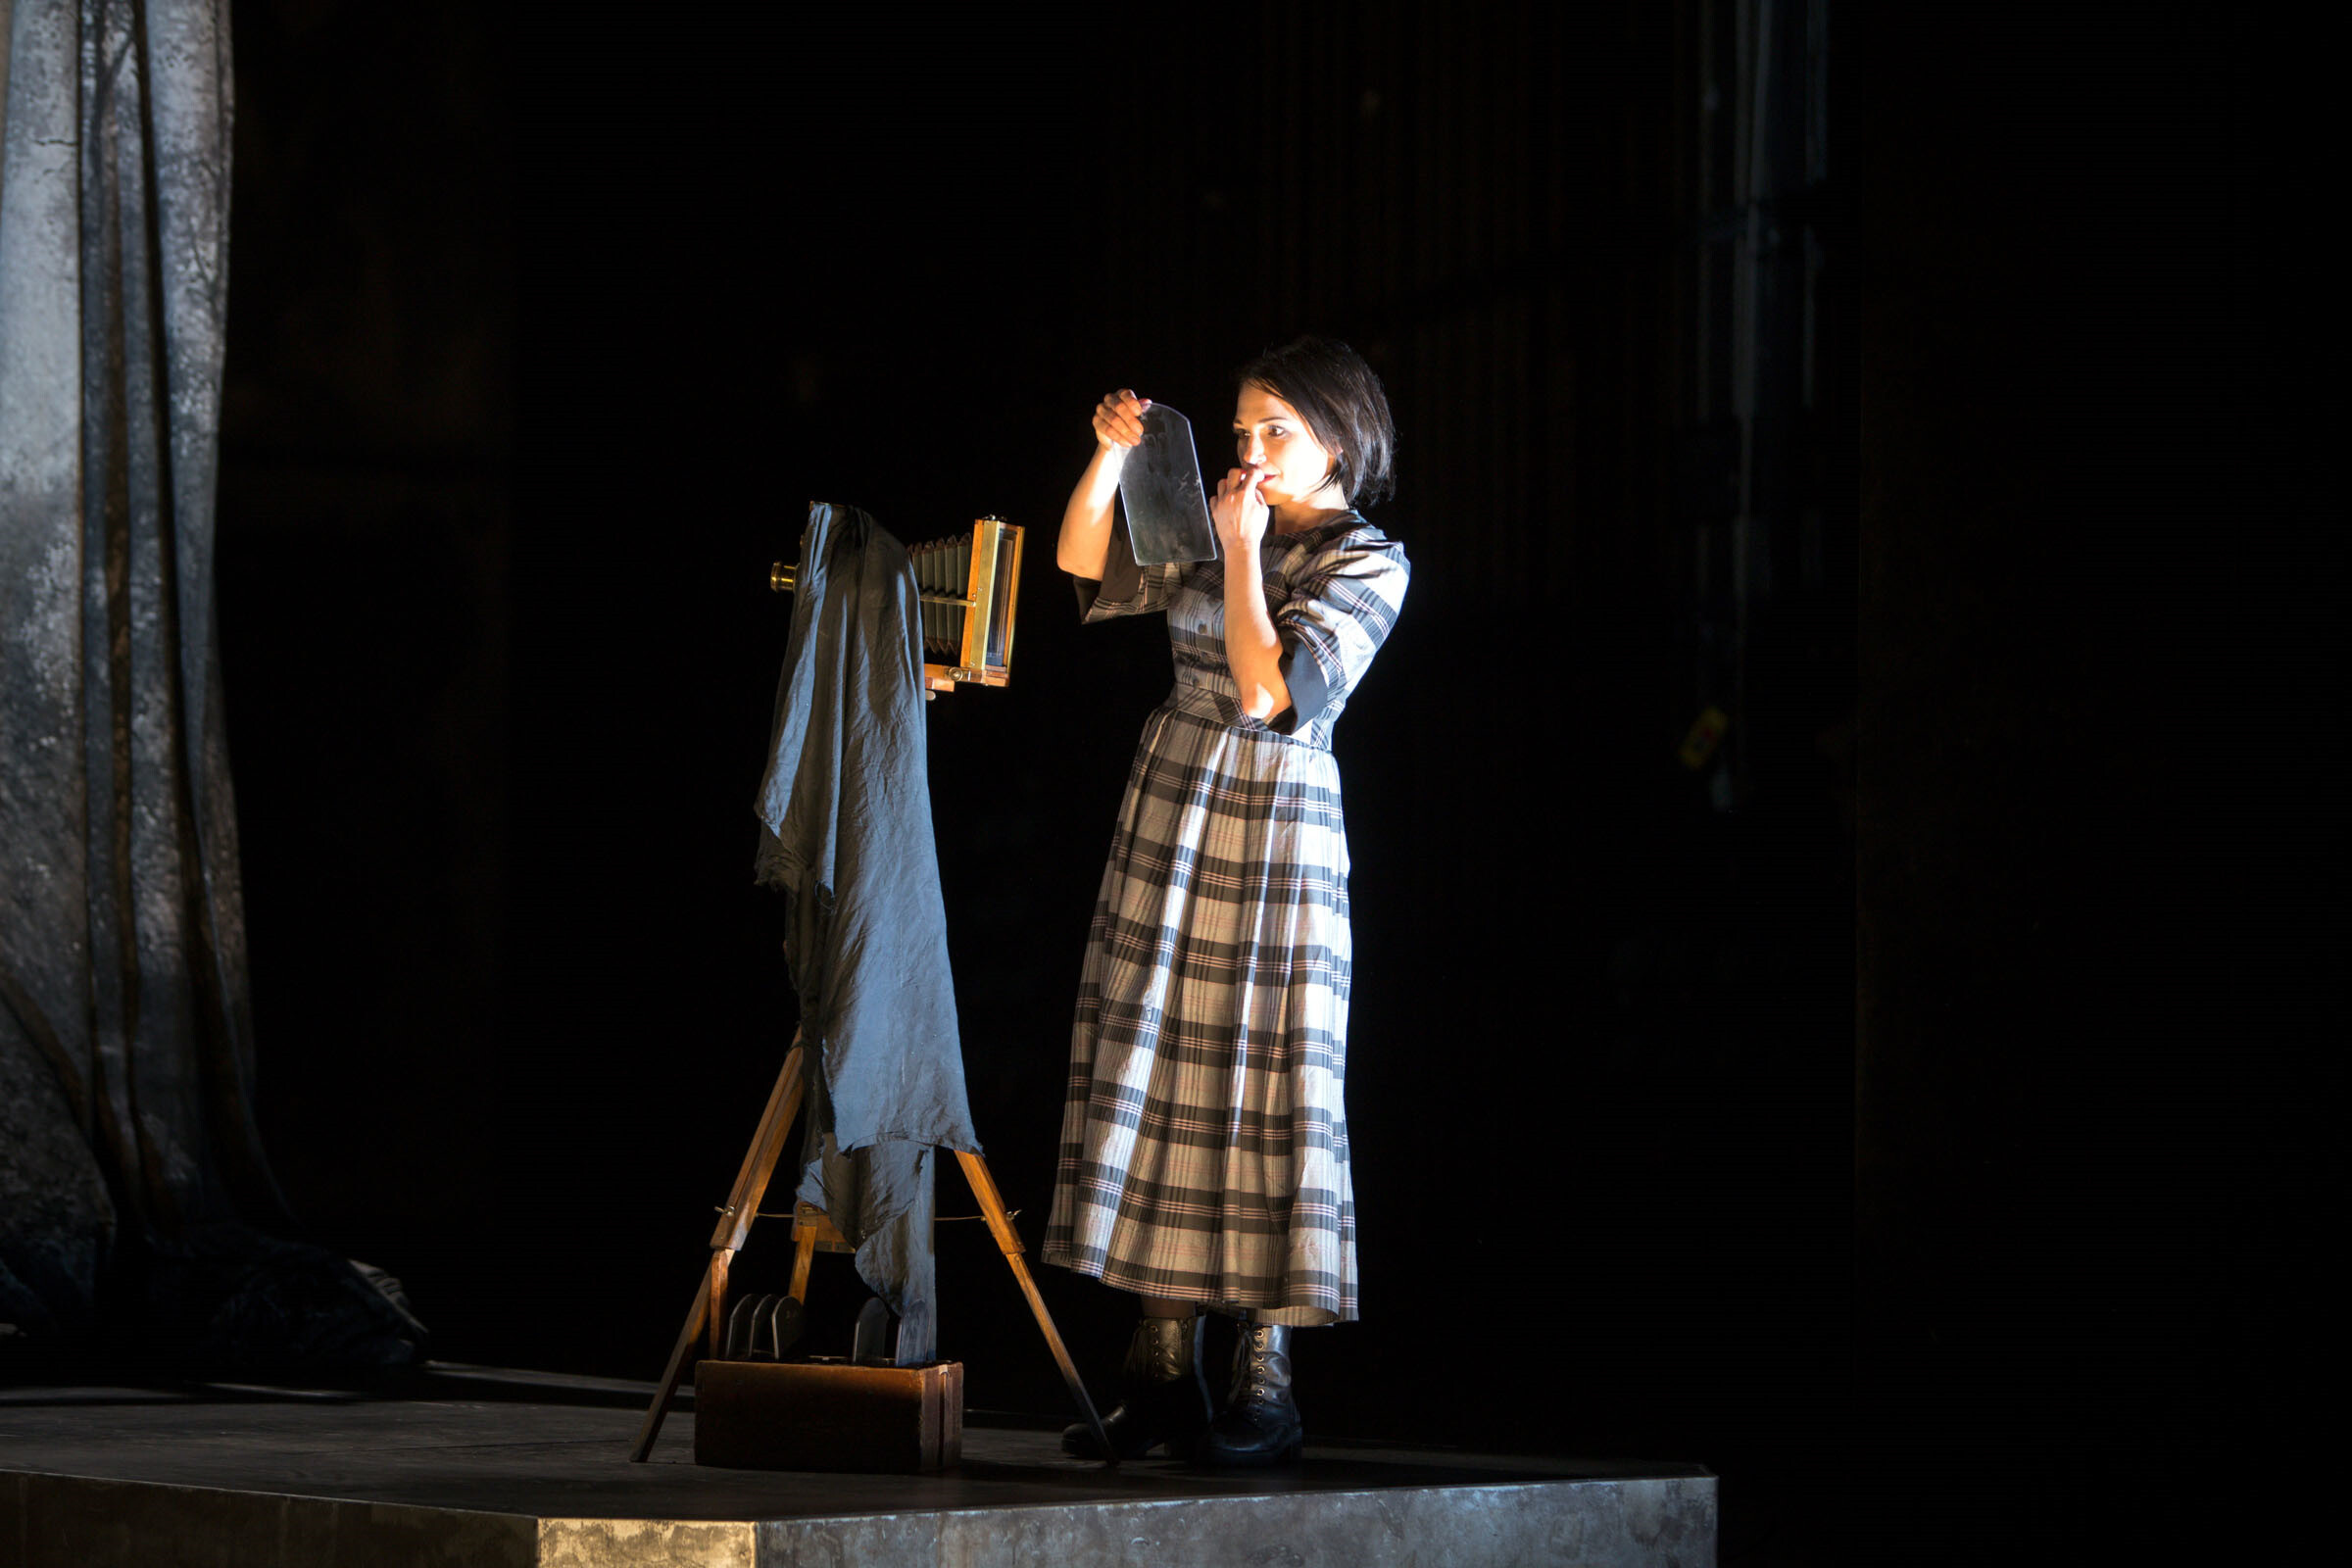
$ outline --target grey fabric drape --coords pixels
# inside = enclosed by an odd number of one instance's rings
[[[801,1013],[801,1039],[813,1055],[801,1200],[818,1204],[856,1248],[858,1273],[901,1318],[896,1356],[903,1365],[930,1361],[936,1346],[935,1265],[931,1235],[937,1148],[978,1152],[968,1104],[930,807],[916,583],[906,547],[859,510],[816,503],[801,541],[801,572],[765,767],[754,808],[762,825],[755,876],[788,895],[787,950]]]
[[[252,1230],[288,1223],[251,1116],[253,1058],[236,835],[213,612],[214,504],[227,279],[231,97],[226,0],[0,0],[0,1319],[30,1331],[86,1327],[128,1251],[135,1276],[123,1316],[172,1319],[217,1358],[398,1361],[422,1339],[393,1285],[322,1252]]]

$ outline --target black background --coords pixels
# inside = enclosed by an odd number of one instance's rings
[[[401,1276],[448,1359],[656,1376],[794,1018],[775,901],[750,887],[751,801],[790,608],[763,585],[811,498],[857,503],[910,540],[997,513],[1031,529],[1013,685],[931,706],[932,784],[976,1125],[1033,1245],[1042,1225],[1083,930],[1136,728],[1168,677],[1155,626],[1076,627],[1051,545],[1102,392],[1130,384],[1219,429],[1234,364],[1300,329],[1349,337],[1386,376],[1400,423],[1399,496],[1374,514],[1417,564],[1403,621],[1341,726],[1358,925],[1350,1084],[1366,1316],[1303,1344],[1300,1397],[1316,1434],[1703,1460],[1725,1473],[1725,1561],[1817,1561],[1931,1503],[1975,1524],[1902,1539],[1906,1560],[2162,1536],[2188,1506],[2177,1483],[2278,1432],[2317,1351],[2311,1250],[2339,1158],[2323,1143],[2318,978],[2339,952],[2317,887],[2331,845],[2341,699],[2321,644],[2340,514],[2319,485],[2342,398],[2298,372],[2338,323],[2279,193],[2316,114],[2257,72],[2285,49],[2242,24],[2082,28],[1979,11],[1876,33],[1834,12],[1823,412],[1805,449],[1829,469],[1825,581],[1762,625],[1751,670],[1754,794],[1727,816],[1673,753],[1695,710],[1678,446],[1676,257],[1690,159],[1691,6],[1281,9],[1053,26],[1001,19],[823,24],[750,6],[645,15],[247,0],[235,6],[236,193],[219,574],[269,1145],[311,1234]],[[1057,1414],[1059,1384],[978,1226],[943,1226],[944,1339],[983,1407]],[[1129,1322],[1113,1293],[1049,1269],[1042,1283],[1084,1367],[1107,1372]]]

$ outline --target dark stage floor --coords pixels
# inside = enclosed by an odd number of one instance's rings
[[[237,1568],[374,1568],[378,1565],[760,1568],[785,1564],[1284,1564],[1284,1568],[1497,1564],[1712,1565],[1717,1528],[1715,1478],[1698,1465],[1541,1459],[1358,1446],[1316,1447],[1292,1471],[1224,1475],[1152,1459],[1109,1470],[1064,1458],[1053,1432],[974,1416],[957,1469],[927,1478],[732,1471],[693,1464],[691,1401],[673,1410],[650,1464],[626,1462],[646,1391],[633,1384],[484,1369],[443,1369],[404,1399],[213,1385],[183,1389],[32,1388],[0,1391],[0,1564],[46,1568],[237,1564]]]

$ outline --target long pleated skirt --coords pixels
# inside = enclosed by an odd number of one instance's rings
[[[1090,932],[1076,1012],[1058,1171],[1044,1258],[1142,1295],[1255,1309],[1264,1320],[1303,1326],[1356,1318],[1358,1278],[1345,1087],[1350,951],[1347,847],[1337,765],[1325,747],[1278,734],[1241,716],[1226,693],[1183,682],[1147,723],[1128,782]]]

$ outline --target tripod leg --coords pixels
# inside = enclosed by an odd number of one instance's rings
[[[808,1288],[813,1255],[817,1243],[817,1234],[813,1227],[804,1228],[796,1227],[795,1242],[795,1254],[788,1293],[792,1299],[806,1303]]]
[[[709,1268],[696,1290],[694,1301],[668,1361],[657,1394],[645,1417],[630,1456],[632,1462],[646,1462],[664,1419],[669,1401],[681,1379],[687,1357],[701,1334],[710,1302],[711,1274]]]
[[[710,1330],[712,1354],[721,1348],[723,1301],[728,1264],[747,1237],[804,1097],[805,1049],[796,1043],[787,1055],[711,1240],[712,1255],[630,1456],[634,1462],[646,1461],[666,1414],[667,1405],[682,1378],[686,1359],[707,1322]]]
[[[731,1251],[741,1250],[783,1150],[786,1135],[799,1110],[804,1094],[805,1049],[797,1044],[789,1052],[747,1153],[728,1202],[710,1239],[711,1248]]]
[[[712,1252],[707,1272],[707,1299],[706,1314],[709,1330],[707,1355],[714,1359],[724,1351],[725,1304],[729,1268],[733,1254],[731,1250],[722,1249]]]
[[[1051,1351],[1074,1398],[1110,1466],[1118,1462],[1096,1408],[1027,1267],[1021,1242],[1010,1221],[984,1157],[976,1152],[957,1151],[957,1158],[995,1237],[1027,1300]]]

